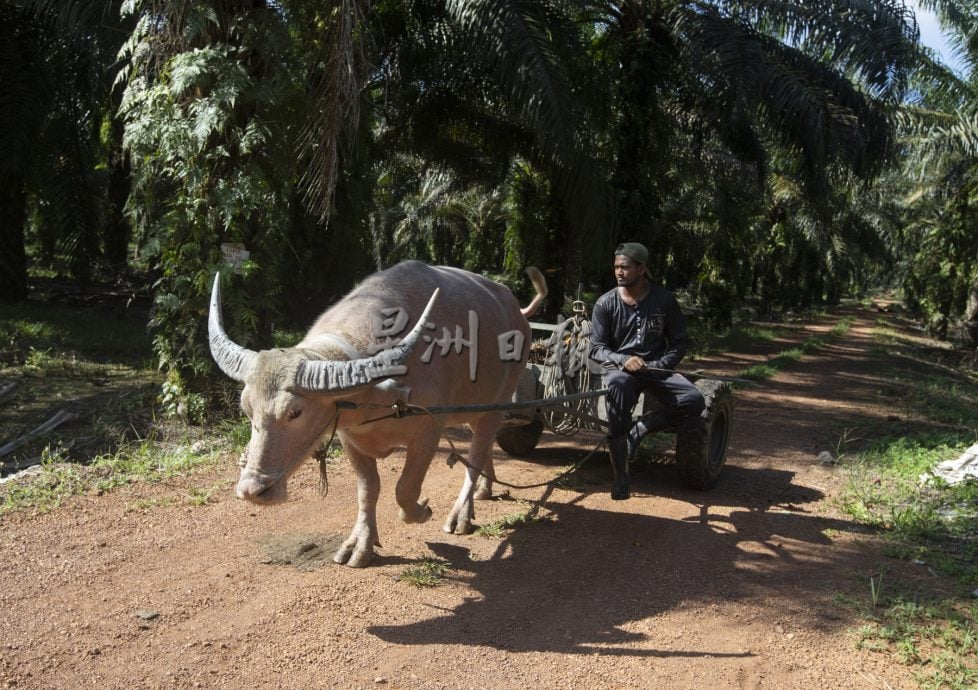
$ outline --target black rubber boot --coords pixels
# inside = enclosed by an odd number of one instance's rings
[[[630,497],[629,488],[628,447],[628,440],[627,435],[612,439],[608,438],[608,447],[614,478],[610,497],[614,500],[624,500]]]
[[[641,441],[648,434],[668,428],[670,424],[666,416],[665,411],[659,411],[650,413],[638,419],[629,431],[627,435],[627,459],[630,464],[636,460]]]

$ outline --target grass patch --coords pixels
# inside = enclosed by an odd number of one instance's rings
[[[956,381],[946,376],[925,375],[900,379],[906,391],[904,402],[919,417],[935,423],[963,428],[978,428],[978,385],[968,381]]]
[[[145,326],[145,316],[127,312],[121,309],[65,307],[28,301],[20,304],[0,306],[0,351],[4,352],[6,361],[24,361],[32,351],[48,351],[73,354],[77,360],[123,364],[139,368],[153,368],[151,340]]]
[[[854,632],[858,648],[885,654],[919,670],[914,675],[921,688],[939,688],[964,689],[978,687],[978,631],[975,606],[952,600],[921,601],[917,598],[898,596],[883,602],[877,602],[867,621]]]
[[[853,317],[845,317],[835,324],[826,335],[810,336],[798,346],[783,350],[771,356],[764,362],[753,365],[740,370],[736,373],[735,377],[756,381],[765,380],[773,377],[781,370],[787,368],[801,360],[803,356],[814,353],[818,351],[847,333],[853,321]]]
[[[961,437],[948,434],[935,434],[916,439],[900,438],[886,439],[851,457],[847,463],[847,484],[837,500],[841,509],[856,520],[879,530],[888,541],[887,553],[894,557],[925,562],[943,574],[961,579],[963,587],[972,588],[978,586],[978,563],[974,541],[978,534],[978,485],[972,482],[950,485],[936,479],[922,483],[920,477],[941,462],[958,456],[971,443]]]
[[[69,497],[90,491],[108,491],[138,482],[154,483],[191,474],[194,470],[217,463],[227,445],[202,452],[187,443],[175,446],[149,439],[137,443],[127,444],[111,454],[100,456],[87,466],[64,462],[56,453],[48,453],[34,474],[12,480],[0,486],[0,516],[15,510],[32,509],[43,513],[58,507]],[[210,501],[218,487],[192,488],[184,501],[185,505],[203,505]],[[134,510],[150,506],[134,506]]]
[[[763,326],[750,323],[738,324],[724,332],[718,333],[711,329],[705,329],[696,321],[691,319],[689,325],[694,345],[689,357],[695,358],[713,353],[733,351],[743,351],[748,350],[760,344],[766,344],[795,330],[789,327]]]
[[[405,568],[400,574],[398,579],[419,588],[434,587],[442,583],[446,574],[451,568],[450,563],[443,559],[432,557],[421,557],[416,565]]]
[[[144,318],[121,309],[94,307],[70,307],[28,302],[20,305],[0,307],[0,385],[15,384],[14,395],[4,400],[0,420],[0,442],[5,443],[26,435],[60,410],[74,412],[77,418],[22,446],[2,460],[13,464],[39,462],[27,475],[0,484],[0,516],[14,510],[29,509],[46,512],[58,507],[66,498],[88,491],[107,491],[136,482],[157,482],[194,472],[197,468],[215,463],[223,451],[239,449],[246,444],[251,431],[246,419],[222,422],[215,434],[222,439],[220,447],[211,442],[207,448],[192,445],[191,430],[175,422],[162,423],[158,416],[161,378],[156,369]],[[179,499],[155,499],[160,506],[174,500],[186,505],[202,505],[213,499],[214,487],[191,489],[189,494]],[[146,509],[152,505],[133,504],[130,509]]]
[[[125,512],[143,512],[158,508],[181,506],[202,506],[210,503],[217,492],[225,488],[224,484],[220,483],[207,487],[190,487],[186,495],[182,497],[174,495],[169,495],[150,498],[142,498],[126,503]]]
[[[48,512],[61,505],[62,501],[69,497],[81,493],[90,488],[91,484],[86,475],[84,468],[71,464],[56,462],[44,462],[37,474],[21,480],[13,480],[0,487],[0,517],[15,509],[32,508],[41,513]]]
[[[528,525],[539,524],[548,520],[548,516],[541,516],[535,507],[530,507],[528,510],[505,515],[492,522],[477,528],[474,533],[479,536],[489,538],[501,538],[518,527],[524,525]]]
[[[108,490],[140,481],[155,482],[187,474],[199,467],[211,464],[220,457],[220,451],[214,450],[203,452],[194,450],[193,446],[185,444],[170,448],[150,438],[142,442],[126,446],[112,454],[99,457],[90,466],[93,474],[98,478],[94,487],[101,490]]]
[[[752,365],[737,372],[736,377],[754,381],[758,381],[768,379],[774,377],[779,371],[778,367],[764,363]]]
[[[978,482],[950,485],[938,479],[922,480],[937,464],[957,457],[975,441],[978,425],[978,400],[973,371],[946,365],[946,351],[897,330],[889,321],[880,319],[874,330],[874,347],[896,363],[881,374],[891,395],[898,397],[910,424],[904,436],[879,438],[865,443],[859,451],[845,457],[846,486],[838,498],[840,508],[854,519],[879,531],[887,557],[912,561],[952,580],[959,594],[924,601],[918,593],[901,591],[898,583],[888,582],[882,575],[869,579],[865,604],[858,611],[866,620],[854,633],[858,647],[885,654],[915,668],[916,681],[924,688],[978,688],[977,604],[972,593],[978,588]]]
[[[60,410],[72,411],[78,418],[23,446],[2,460],[22,463],[42,458],[46,448],[60,448],[62,459],[83,464],[126,443],[149,434],[155,422],[155,407],[161,379],[155,368],[150,339],[146,330],[145,319],[120,309],[66,307],[28,302],[23,304],[0,306],[0,385],[14,384],[13,395],[3,402],[3,414],[0,418],[0,441],[8,442],[28,434]]]
[[[792,329],[767,326],[763,326],[748,323],[735,325],[728,333],[723,335],[714,343],[715,347],[724,350],[739,350],[748,349],[758,344],[768,343],[788,333]]]

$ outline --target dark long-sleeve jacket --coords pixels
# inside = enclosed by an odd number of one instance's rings
[[[652,284],[646,297],[634,306],[628,305],[621,298],[616,287],[598,298],[592,313],[591,349],[590,358],[599,363],[610,361],[621,367],[630,356],[637,356],[662,369],[675,369],[685,354],[688,346],[688,336],[684,318],[675,296],[663,287]]]

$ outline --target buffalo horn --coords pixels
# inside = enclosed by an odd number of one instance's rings
[[[220,273],[215,276],[210,305],[208,328],[211,354],[221,371],[237,382],[244,382],[257,354],[236,344],[226,335],[223,325],[220,285]]]
[[[344,392],[371,385],[379,379],[407,374],[405,362],[411,354],[419,339],[426,322],[439,294],[439,289],[436,288],[421,316],[412,330],[395,347],[382,351],[371,357],[345,361],[321,360],[306,360],[300,366],[296,375],[295,383],[298,388],[312,392]]]

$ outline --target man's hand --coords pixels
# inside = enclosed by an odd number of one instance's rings
[[[644,360],[636,356],[631,356],[624,364],[622,368],[626,371],[634,373],[646,370],[646,364]]]

